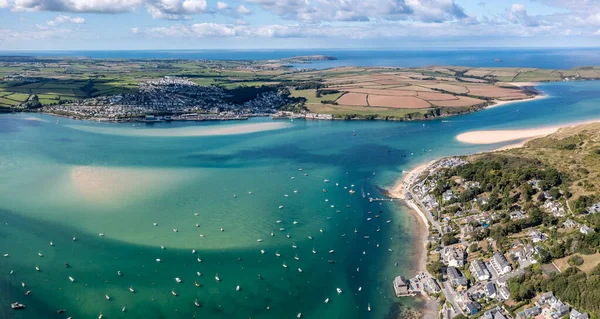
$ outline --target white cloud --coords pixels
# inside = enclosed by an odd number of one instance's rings
[[[158,0],[146,3],[147,9],[153,18],[157,19],[180,20],[190,19],[189,15],[193,14],[204,13],[209,9],[206,0]]]
[[[43,11],[66,12],[105,13],[120,13],[133,11],[138,6],[142,4],[143,0],[11,0],[9,1],[14,11]]]
[[[9,6],[8,0],[0,0],[0,8],[5,8]]]
[[[534,27],[539,25],[538,21],[533,17],[529,16],[524,5],[522,4],[513,4],[510,9],[508,13],[507,19],[511,22],[515,24],[519,24],[526,27]]]
[[[250,9],[249,9],[244,5],[243,4],[238,7],[237,12],[242,15],[248,15],[252,13]]]
[[[224,2],[218,1],[217,4],[217,9],[222,10],[230,8],[228,4]]]
[[[80,17],[73,17],[64,15],[60,15],[58,16],[57,16],[53,19],[46,22],[48,26],[55,26],[66,23],[79,24],[85,23],[85,19]]]
[[[139,29],[138,27],[134,27],[130,29],[130,32],[133,34],[138,34],[140,30]]]
[[[306,22],[337,21],[364,21],[377,19],[392,20],[406,20],[426,22],[442,22],[463,19],[468,17],[463,8],[451,0],[324,0],[316,0],[312,2],[308,0],[244,0],[247,2],[255,4],[268,11],[287,19],[297,20]]]

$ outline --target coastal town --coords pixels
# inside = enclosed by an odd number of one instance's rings
[[[544,279],[565,272],[565,265],[558,266],[559,260],[552,258],[555,238],[579,238],[596,233],[591,225],[586,224],[586,216],[599,213],[600,203],[594,203],[576,212],[571,210],[568,199],[562,194],[567,192],[548,167],[538,171],[531,168],[526,179],[527,205],[517,199],[520,193],[509,195],[514,199],[508,204],[500,203],[494,179],[481,175],[488,171],[486,165],[495,158],[474,159],[449,157],[421,166],[408,173],[399,188],[401,197],[418,215],[426,224],[429,231],[426,245],[427,251],[427,270],[410,280],[400,276],[393,282],[397,297],[417,292],[439,300],[440,318],[472,317],[496,319],[557,318],[584,319],[590,318],[589,314],[557,296],[551,291],[523,291],[524,281],[533,276],[532,272]],[[568,266],[581,266],[579,254],[568,258]]]

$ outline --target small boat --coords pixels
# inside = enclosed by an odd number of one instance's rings
[[[198,235],[202,238],[204,238],[206,236],[202,234]]]
[[[37,266],[35,267],[36,271],[38,271],[39,273],[40,269],[38,266]]]
[[[264,241],[260,238],[256,240],[258,241],[256,242],[260,242]]]
[[[195,299],[194,304],[196,307],[200,307],[201,306],[197,299]]]
[[[386,223],[391,223],[391,220],[387,220]]]
[[[325,303],[329,303],[329,298],[326,298],[324,302]]]
[[[339,288],[336,288],[337,293],[341,294],[342,292],[343,291]]]
[[[160,247],[163,251],[165,248],[162,244]]]
[[[11,270],[9,274],[12,275],[14,272],[14,270]]]
[[[54,246],[53,242],[50,242],[50,246]]]
[[[196,250],[194,248],[192,251],[192,254],[196,254]]]
[[[175,290],[171,290],[173,291],[171,292],[173,296],[177,296],[177,292],[176,294]]]
[[[319,231],[322,233],[323,233],[323,229],[321,227]]]
[[[223,232],[224,232],[224,228],[222,227],[220,227],[220,231]]]
[[[200,287],[200,285],[196,280],[195,283],[194,283],[196,287]]]
[[[26,296],[30,295],[31,291],[29,289],[27,292],[26,290],[25,296]]]
[[[68,278],[71,282],[75,282],[75,279],[73,277],[69,276]]]
[[[118,276],[122,276],[122,275],[121,271],[119,271],[117,272]]]
[[[308,236],[308,239],[312,240],[314,238],[312,236]]]
[[[279,206],[279,209],[281,209],[285,206],[280,205],[282,206]]]
[[[24,288],[26,286],[24,282],[21,282],[22,287]]]
[[[156,259],[156,263],[157,262],[159,263],[163,261],[160,259]]]
[[[159,225],[155,222],[154,224],[153,222],[153,226],[157,226]]]
[[[284,262],[282,266],[285,268],[289,267],[287,266]]]
[[[178,232],[178,229],[174,228],[173,230],[174,232]]]
[[[358,231],[355,227],[354,233],[357,234],[358,232]]]
[[[288,238],[291,238],[290,234],[289,233],[285,236]]]
[[[104,236],[104,233],[99,233],[99,236],[102,237]]]
[[[335,251],[334,250],[330,250],[329,253],[329,254],[333,254]]]
[[[195,227],[198,228],[199,226],[199,224],[195,224]]]
[[[199,216],[199,213],[194,213],[194,216]]]
[[[394,251],[390,248],[387,250],[390,252]]]
[[[295,225],[299,223],[297,221],[293,221],[294,226]]]
[[[100,314],[98,317],[98,319],[103,319],[103,314]]]
[[[351,194],[355,194],[355,191],[351,189],[352,190],[349,190],[350,195]]]
[[[300,268],[298,268],[298,272],[302,273],[304,271]]]
[[[362,287],[359,287],[358,290],[359,292],[362,291]]]
[[[292,191],[295,193],[298,193],[298,191],[296,190]]]
[[[328,260],[328,264],[329,263],[333,264],[337,262],[334,260]]]
[[[325,178],[324,183],[329,183],[330,182],[327,178],[326,180]]]
[[[133,293],[136,291],[131,287],[129,287],[129,291]]]
[[[74,237],[73,236],[72,241],[76,241],[76,237]]]
[[[270,234],[272,236],[274,236],[274,232],[272,230]]]
[[[298,261],[300,260],[298,256],[297,255],[293,258]]]
[[[297,249],[297,245],[296,247],[295,242],[292,246],[292,248]]]
[[[124,312],[126,312],[126,307],[122,307],[121,311]]]
[[[199,277],[202,276],[201,272],[197,272],[197,276]]]
[[[286,229],[282,227],[283,228],[278,229],[281,231],[284,231]]]
[[[218,275],[219,274],[216,274],[215,279],[216,281],[220,281],[220,279]]]
[[[275,254],[278,258],[279,257],[281,256],[279,252],[277,250]]]
[[[288,194],[284,194],[284,197],[289,197],[289,195]]]
[[[301,318],[302,314],[303,313],[298,313],[297,318]]]
[[[110,296],[106,295],[105,296],[106,300],[110,300]]]
[[[236,287],[236,291],[240,291],[240,289],[241,289],[239,285],[237,286]]]
[[[4,254],[3,257],[9,257],[9,254]]]
[[[265,250],[261,250],[261,254],[265,254]]]
[[[199,256],[197,259],[198,262],[202,262],[201,258]]]
[[[11,306],[12,309],[24,309],[25,307],[26,306],[17,302],[14,303],[12,303]]]
[[[370,313],[371,310],[371,307],[369,302],[368,305],[367,309]]]
[[[38,256],[41,257],[43,257],[43,254],[40,252],[38,252]]]
[[[176,277],[175,280],[177,283],[181,283],[183,281],[178,277]]]
[[[316,254],[317,253],[315,249],[313,247],[312,252],[314,254]]]
[[[356,270],[358,273],[360,268],[358,267],[357,267]]]

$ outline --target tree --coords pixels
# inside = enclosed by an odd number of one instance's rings
[[[454,233],[447,233],[442,236],[442,243],[446,246],[452,245],[458,243],[459,240],[456,238]]]

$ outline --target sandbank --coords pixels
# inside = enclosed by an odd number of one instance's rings
[[[456,136],[456,139],[461,142],[469,144],[476,144],[480,145],[493,144],[505,142],[544,136],[551,134],[557,131],[560,127],[545,127],[547,128],[542,128],[514,130],[486,130],[466,132]]]
[[[509,101],[501,100],[493,100],[493,104],[490,105],[486,108],[492,108],[502,106],[509,104],[524,102],[536,100],[543,99],[548,97],[549,96],[544,94],[540,94],[534,96],[530,98],[518,100],[507,100]]]
[[[205,125],[181,127],[175,128],[156,128],[111,126],[113,127],[103,126],[69,125],[67,127],[82,131],[101,134],[115,135],[136,136],[165,137],[187,137],[216,136],[246,134],[265,131],[277,130],[291,127],[291,124],[284,122],[270,122],[268,123],[234,124],[205,126]]]
[[[80,195],[85,200],[96,203],[108,204],[128,199],[134,196],[168,189],[178,184],[190,176],[188,170],[143,168],[110,167],[96,166],[74,166],[69,171],[69,178],[74,191]]]

